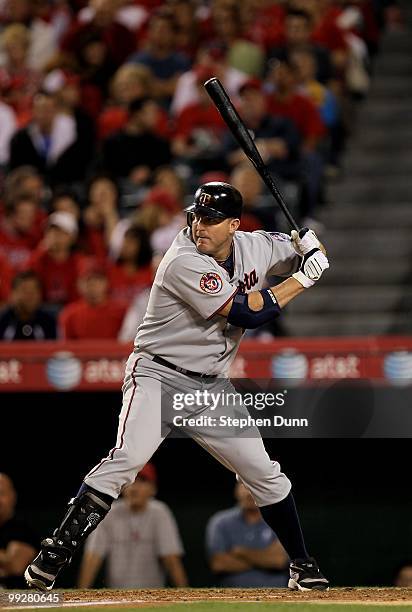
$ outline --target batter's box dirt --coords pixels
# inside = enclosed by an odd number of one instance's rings
[[[296,592],[285,589],[158,589],[116,590],[69,591],[64,593],[64,602],[75,604],[89,601],[97,604],[101,601],[109,601],[116,605],[121,604],[128,606],[133,602],[137,604],[144,604],[189,602],[253,602],[294,603],[301,602],[342,603],[399,604],[410,604],[412,611],[412,588],[362,588],[348,587],[346,588],[334,588],[327,592]]]
[[[348,588],[333,588],[328,592],[293,592],[287,589],[176,589],[98,590],[78,591],[72,590],[51,592],[59,595],[59,602],[54,604],[39,604],[13,605],[5,603],[12,591],[4,591],[0,601],[0,609],[10,611],[36,612],[43,608],[49,608],[51,612],[133,612],[140,607],[148,611],[160,609],[166,612],[399,612],[399,609],[412,611],[412,589],[400,588]]]

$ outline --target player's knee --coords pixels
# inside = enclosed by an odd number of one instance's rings
[[[270,465],[267,465],[264,470],[257,474],[252,478],[242,478],[244,483],[250,491],[257,506],[261,507],[267,505],[280,502],[287,496],[291,489],[291,483],[289,479],[281,470],[278,462],[270,462]]]

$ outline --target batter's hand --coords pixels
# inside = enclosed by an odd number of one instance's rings
[[[315,248],[304,255],[298,272],[297,272],[292,275],[303,287],[308,288],[312,286],[319,280],[323,273],[329,266],[329,262],[327,258],[319,248]]]
[[[316,235],[314,231],[308,228],[301,228],[298,233],[296,230],[292,230],[291,235],[292,244],[295,251],[298,255],[302,257],[314,249],[319,249],[323,250],[321,244]]]

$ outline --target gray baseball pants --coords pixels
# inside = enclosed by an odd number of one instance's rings
[[[291,488],[290,480],[281,472],[279,463],[270,459],[265,449],[258,429],[254,426],[247,429],[247,437],[240,435],[237,428],[210,426],[207,417],[218,420],[221,415],[237,418],[249,416],[245,406],[217,405],[214,409],[209,405],[197,405],[186,407],[181,411],[176,410],[173,402],[177,394],[194,394],[198,390],[202,392],[206,391],[218,398],[218,393],[237,393],[229,379],[192,377],[175,371],[163,365],[153,362],[150,355],[141,352],[131,354],[127,363],[123,389],[123,404],[120,414],[116,445],[105,458],[88,473],[83,482],[101,492],[117,498],[124,486],[133,482],[137,474],[149,460],[173,427],[173,419],[180,418],[179,427],[226,467],[236,474],[238,479],[249,489],[257,505],[264,506],[279,502],[287,496]],[[203,415],[202,424],[180,426],[183,417],[196,418]]]

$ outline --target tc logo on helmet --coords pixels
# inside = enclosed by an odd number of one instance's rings
[[[212,201],[212,197],[210,194],[206,193],[201,193],[199,197],[199,204],[205,205],[211,202]]]

